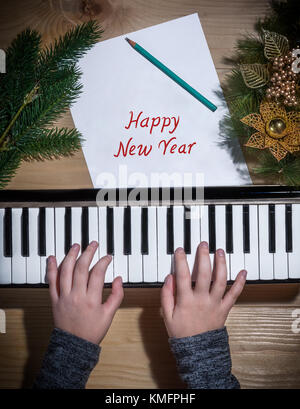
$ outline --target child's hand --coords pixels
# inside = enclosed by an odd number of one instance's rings
[[[222,249],[217,250],[215,257],[215,265],[212,273],[208,247],[207,242],[201,242],[197,250],[195,265],[195,286],[192,290],[191,281],[191,277],[184,249],[178,248],[175,253],[175,277],[170,274],[166,277],[166,280],[161,292],[161,300],[163,316],[169,337],[181,338],[194,335],[223,327],[227,318],[228,314],[244,287],[247,272],[244,270],[240,271],[234,283],[229,291],[224,295],[226,289],[227,279],[226,259]]]
[[[89,267],[98,246],[98,242],[92,242],[77,260],[78,253],[80,248],[79,244],[74,244],[58,269],[56,260],[54,256],[48,257],[47,274],[49,284],[55,327],[66,331],[93,343],[98,344],[102,341],[110,326],[115,313],[123,299],[123,290],[121,277],[117,277],[113,282],[112,287],[112,291],[106,302],[102,304],[102,293],[106,269],[111,260],[111,256],[108,255],[101,258],[89,273]]]

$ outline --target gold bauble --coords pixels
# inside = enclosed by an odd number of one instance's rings
[[[280,118],[275,118],[271,120],[266,124],[266,131],[269,136],[275,139],[279,139],[283,138],[286,134],[287,130],[286,124],[284,120]]]

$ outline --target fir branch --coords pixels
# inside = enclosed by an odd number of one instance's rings
[[[0,152],[0,188],[3,189],[8,184],[10,180],[15,174],[20,165],[21,161],[21,157],[20,153],[13,149],[9,151]]]
[[[18,148],[23,160],[31,161],[32,160],[45,160],[56,159],[63,156],[69,156],[74,152],[79,150],[83,140],[79,131],[75,129],[61,128],[42,129],[36,128],[31,133],[26,139],[24,143]]]
[[[5,139],[10,130],[13,126],[16,121],[23,110],[28,104],[32,102],[35,96],[36,92],[38,88],[36,85],[25,97],[22,105],[12,119],[3,133],[0,138],[0,152],[7,149],[7,143],[5,143],[9,141],[5,140]]]
[[[34,30],[26,29],[16,37],[6,51],[6,74],[1,74],[0,79],[1,116],[0,130],[4,130],[9,122],[17,112],[20,107],[23,103],[25,96],[33,89],[36,84],[35,72],[35,68],[37,64],[38,56],[40,50],[41,40],[40,34]]]
[[[268,152],[264,152],[260,155],[259,166],[253,168],[254,173],[268,176],[272,176],[278,180],[280,184],[293,185],[300,185],[300,157],[289,154],[282,160],[278,161]]]
[[[53,70],[59,69],[67,67],[71,64],[77,63],[80,57],[82,57],[97,41],[100,37],[103,31],[95,20],[91,20],[76,27],[67,32],[63,37],[61,37],[52,44],[41,51],[39,58],[38,75],[39,78],[49,74]]]
[[[264,53],[264,46],[263,42],[262,35],[248,34],[243,36],[243,38],[237,40],[235,48],[235,55],[229,58],[228,57],[223,60],[225,64],[230,65],[237,66],[242,63],[247,64],[261,63],[262,64],[266,63],[266,59]]]
[[[12,138],[15,141],[22,141],[31,130],[32,128],[48,126],[52,124],[64,113],[68,110],[69,106],[73,103],[80,93],[82,87],[78,81],[81,74],[76,65],[67,69],[61,70],[54,76],[56,77],[50,88],[43,82],[40,83],[39,96],[28,106],[23,111],[19,121],[13,129]]]
[[[80,148],[82,139],[80,133],[75,129],[47,129],[66,111],[79,95],[82,87],[79,81],[81,73],[76,64],[79,58],[96,43],[102,32],[96,21],[90,21],[72,29],[49,46],[41,50],[41,35],[33,30],[27,29],[20,33],[7,49],[7,73],[0,76],[0,97],[1,101],[0,114],[0,145],[6,149],[0,153],[0,188],[5,186],[18,168],[22,160],[39,160],[50,159],[70,155]],[[29,96],[31,91],[39,89],[33,100],[27,100],[25,96]]]

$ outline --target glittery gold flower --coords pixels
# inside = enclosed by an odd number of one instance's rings
[[[254,128],[258,131],[251,135],[245,146],[261,149],[265,149],[268,148],[274,157],[279,161],[283,159],[288,152],[292,153],[300,150],[300,112],[293,111],[289,112],[286,112],[285,108],[279,106],[274,102],[262,102],[260,106],[260,114],[254,113],[248,115],[241,119],[242,122],[249,126]]]

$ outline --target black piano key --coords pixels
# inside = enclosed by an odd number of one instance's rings
[[[44,207],[39,208],[38,223],[38,252],[39,256],[46,256],[46,212]]]
[[[83,252],[85,250],[89,243],[89,216],[88,207],[84,207],[82,208],[81,227],[81,246]]]
[[[216,240],[215,221],[215,205],[209,205],[208,213],[209,231],[209,252],[211,253],[215,253],[216,249]]]
[[[72,242],[72,222],[71,207],[66,207],[65,210],[65,251],[65,255],[68,253],[73,243]]]
[[[149,250],[148,231],[148,209],[147,207],[143,207],[141,210],[141,254],[144,255],[145,255],[149,254]]]
[[[173,206],[169,206],[168,208],[167,206],[167,224],[166,228],[167,228],[166,234],[167,240],[167,254],[173,254],[174,252],[174,227],[173,210]]]
[[[249,205],[243,205],[243,252],[246,253],[250,253],[250,229],[249,210]]]
[[[186,254],[191,254],[191,209],[189,206],[185,206],[184,209],[184,249]]]
[[[29,257],[29,221],[28,219],[29,215],[28,208],[23,208],[21,219],[21,253],[23,257]]]
[[[285,211],[285,216],[286,236],[286,252],[291,252],[293,251],[293,247],[292,242],[293,242],[292,237],[292,204],[286,204]]]
[[[130,206],[128,206],[124,208],[124,223],[123,230],[124,228],[123,241],[123,249],[124,255],[130,255],[131,253],[131,210]]]
[[[226,227],[225,225],[226,235],[226,252],[229,253],[233,253],[233,232],[232,213],[232,206],[230,203],[228,206],[227,204],[225,209],[226,213],[225,220]]]
[[[107,231],[107,254],[113,255],[114,253],[114,221],[113,208],[111,207],[107,207],[107,217],[106,221]]]
[[[269,252],[271,253],[275,253],[276,249],[275,238],[275,205],[273,204],[269,204],[269,210],[268,208],[269,215],[268,220],[269,218]]]
[[[12,215],[11,208],[7,208],[5,209],[4,220],[4,236],[3,234],[4,242],[3,241],[4,248],[4,257],[12,257]]]

